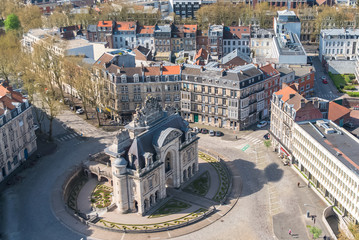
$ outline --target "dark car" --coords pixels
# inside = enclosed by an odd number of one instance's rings
[[[205,128],[202,128],[201,131],[202,134],[208,134],[209,131]]]
[[[215,134],[215,136],[219,137],[225,135],[220,131],[216,131]]]
[[[268,133],[263,136],[265,140],[269,140],[270,138],[270,134]]]

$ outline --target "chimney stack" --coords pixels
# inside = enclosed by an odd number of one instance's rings
[[[305,104],[305,99],[301,99],[301,108],[303,108]]]

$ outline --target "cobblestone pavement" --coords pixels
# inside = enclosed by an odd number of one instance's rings
[[[241,195],[237,203],[233,198],[229,198],[230,206],[224,205],[220,208],[233,208],[226,215],[216,214],[196,224],[174,231],[170,231],[152,234],[135,234],[117,233],[89,228],[76,220],[62,209],[52,207],[61,205],[61,191],[64,178],[69,171],[70,167],[84,160],[88,155],[103,150],[112,140],[113,135],[99,130],[89,134],[87,141],[83,142],[76,138],[70,141],[59,142],[56,153],[45,157],[34,167],[26,170],[22,173],[25,177],[24,181],[7,189],[1,194],[0,211],[0,230],[3,239],[53,239],[57,240],[80,239],[156,239],[174,238],[185,239],[289,239],[288,232],[289,227],[298,239],[309,239],[306,228],[306,224],[314,224],[304,216],[308,209],[319,216],[326,204],[307,187],[297,188],[297,181],[304,187],[305,183],[295,171],[287,166],[283,166],[275,154],[260,142],[267,130],[247,131],[233,134],[233,131],[220,129],[226,134],[220,138],[200,134],[199,146],[227,157],[227,165],[232,172],[234,189],[242,189]],[[94,127],[87,125],[72,113],[65,112],[59,116],[60,121],[64,122],[77,132]],[[324,232],[328,236],[319,217],[316,223]],[[57,220],[60,215],[66,225]]]

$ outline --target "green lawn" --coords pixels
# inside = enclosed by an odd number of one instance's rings
[[[180,212],[191,207],[191,204],[177,200],[178,199],[171,199],[157,210],[151,215],[150,214],[149,218],[156,218],[161,217]]]
[[[185,188],[183,190],[190,193],[202,196],[205,196],[207,193],[209,189],[210,185],[210,176],[208,171],[202,173],[197,179],[192,182]]]

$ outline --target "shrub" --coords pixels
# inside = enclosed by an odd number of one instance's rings
[[[345,92],[351,97],[359,97],[359,92]]]
[[[351,85],[348,85],[343,87],[345,88],[343,89],[348,90],[356,90],[356,87]]]

